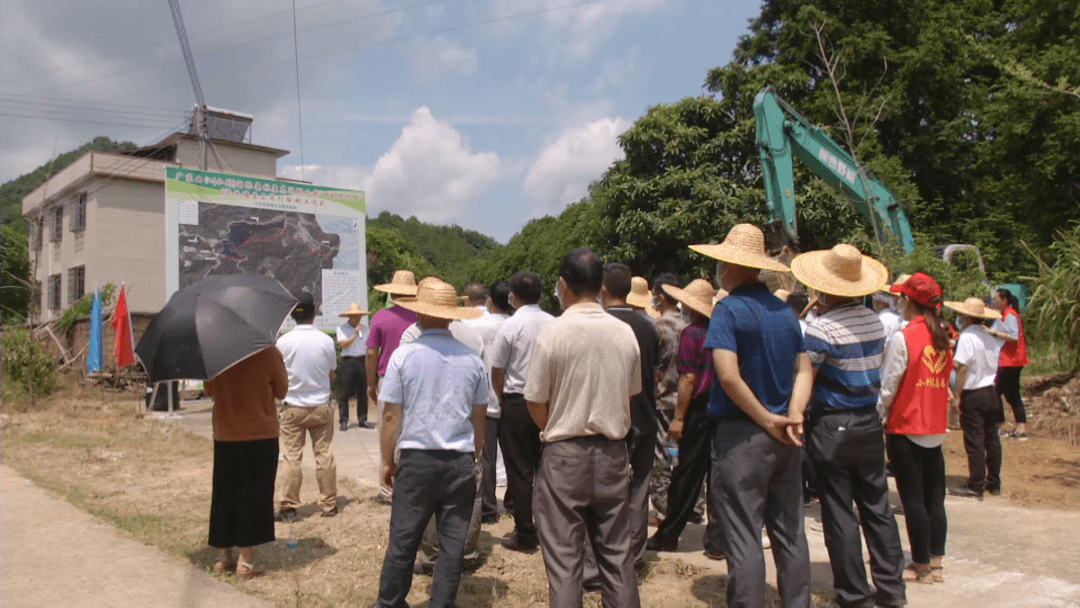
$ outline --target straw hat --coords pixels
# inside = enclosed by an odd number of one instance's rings
[[[786,303],[790,295],[790,291],[786,289],[780,288],[773,292],[773,295],[782,301]]]
[[[372,289],[393,295],[409,296],[413,296],[417,295],[417,286],[415,277],[412,271],[404,270],[396,270],[393,275],[390,283],[377,285]]]
[[[831,249],[803,253],[792,260],[792,271],[796,279],[820,292],[845,297],[860,297],[877,291],[887,282],[888,272],[885,266],[872,257],[864,255],[854,246],[847,244],[838,244]]]
[[[397,302],[399,306],[423,315],[445,319],[457,320],[478,318],[482,313],[478,308],[470,306],[466,307],[459,306],[457,294],[453,286],[438,279],[424,279],[417,288],[416,298]]]
[[[977,297],[969,297],[962,302],[954,301],[945,301],[943,305],[963,315],[981,319],[991,319],[995,320],[1001,318],[1001,314],[994,309],[986,306],[984,301]]]
[[[700,244],[688,246],[693,250],[713,258],[734,264],[747,267],[786,272],[790,270],[787,266],[771,258],[766,252],[764,235],[759,227],[749,224],[738,224],[731,229],[722,243],[718,244]]]
[[[631,292],[627,295],[626,301],[630,306],[645,309],[647,313],[654,318],[659,317],[659,313],[655,309],[652,304],[652,298],[649,292],[647,280],[643,277],[637,276],[631,277]]]
[[[714,306],[729,295],[728,291],[722,288],[718,289],[713,297],[713,304]]]
[[[895,296],[895,293],[891,292],[891,287],[901,285],[905,283],[912,275],[905,273],[898,276],[897,278],[891,285],[887,284],[878,290],[887,294]]]
[[[369,312],[364,310],[360,308],[359,304],[354,302],[349,305],[348,309],[344,312],[339,314],[340,317],[359,316],[369,315]]]
[[[713,299],[714,292],[713,287],[709,282],[703,279],[694,279],[684,289],[668,284],[662,285],[663,290],[672,297],[706,317],[710,317],[714,306]]]

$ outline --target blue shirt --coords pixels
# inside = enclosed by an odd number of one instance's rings
[[[475,432],[471,422],[473,407],[486,406],[488,399],[488,383],[482,359],[474,350],[452,337],[449,331],[442,329],[427,329],[413,342],[400,345],[390,357],[378,399],[390,403],[402,404],[401,433],[398,444],[399,449],[448,450],[471,453],[475,451]]]
[[[716,305],[711,318],[705,344],[706,348],[732,351],[738,355],[740,374],[755,396],[769,412],[782,415],[786,413],[794,382],[794,366],[797,355],[805,350],[798,320],[788,305],[771,294],[763,283],[752,283],[738,287]],[[713,384],[708,408],[709,414],[725,419],[750,419],[726,394],[717,380]]]
[[[804,343],[812,364],[817,371],[812,397],[814,407],[823,406],[840,409],[852,409],[875,406],[881,385],[880,373],[886,336],[885,329],[878,315],[858,302],[851,302],[830,309],[816,318],[807,328]]]

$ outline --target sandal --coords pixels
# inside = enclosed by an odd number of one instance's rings
[[[212,571],[215,573],[225,573],[234,570],[237,564],[230,559],[220,558],[216,558],[212,566]]]
[[[928,564],[922,564],[910,563],[903,569],[903,580],[907,582],[923,584],[934,584],[932,569]]]
[[[235,574],[238,579],[245,580],[250,580],[250,579],[264,574],[264,570],[250,563],[239,561],[236,566]]]
[[[942,561],[942,556],[931,556],[930,568],[933,580],[936,583],[943,583],[944,581]]]

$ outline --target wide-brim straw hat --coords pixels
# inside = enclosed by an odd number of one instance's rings
[[[408,296],[415,296],[417,293],[417,285],[413,271],[403,270],[396,270],[393,275],[390,283],[375,285],[372,289],[393,295]]]
[[[729,295],[730,295],[728,291],[722,288],[721,288],[716,291],[712,301],[713,301],[714,306]]]
[[[860,297],[876,292],[887,282],[888,274],[886,267],[874,258],[864,255],[854,246],[847,244],[838,244],[831,249],[803,253],[792,260],[791,268],[794,275],[800,282],[821,292],[842,297]]]
[[[891,287],[901,285],[905,283],[912,275],[905,273],[898,276],[895,281],[891,284],[886,283],[886,284],[878,290],[882,292],[888,294],[892,296],[896,296],[897,294],[891,291]]]
[[[626,299],[627,304],[634,307],[645,309],[650,316],[659,317],[659,312],[653,307],[651,294],[649,292],[647,280],[643,277],[635,276],[631,278],[631,290]]]
[[[663,290],[670,296],[708,318],[711,317],[714,306],[713,300],[714,292],[712,284],[703,279],[694,279],[684,289],[668,284],[662,285]]]
[[[397,302],[398,305],[406,309],[423,315],[445,319],[457,320],[472,319],[480,317],[482,313],[478,308],[471,306],[459,306],[459,301],[455,288],[447,283],[435,280],[430,281],[426,280],[421,282],[417,290],[416,297]]]
[[[990,319],[995,320],[1001,318],[1001,314],[994,309],[987,306],[983,300],[977,297],[969,297],[962,302],[954,301],[945,301],[943,305],[963,315],[981,319]]]
[[[340,317],[361,316],[367,315],[370,313],[360,308],[359,304],[354,302],[349,305],[348,309],[344,312],[339,314]]]
[[[789,290],[781,288],[773,292],[773,295],[782,301],[786,303],[791,294]]]
[[[766,251],[764,234],[759,227],[749,224],[738,224],[731,229],[721,244],[703,244],[689,245],[690,249],[719,260],[740,266],[784,272],[790,271],[789,267],[769,256]]]

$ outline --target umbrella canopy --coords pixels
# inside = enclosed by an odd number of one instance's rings
[[[174,294],[166,305],[153,319],[134,350],[147,372],[151,382],[185,379],[209,379],[250,355],[275,344],[276,334],[297,301],[275,278],[257,274],[235,274],[231,275],[213,275]]]

